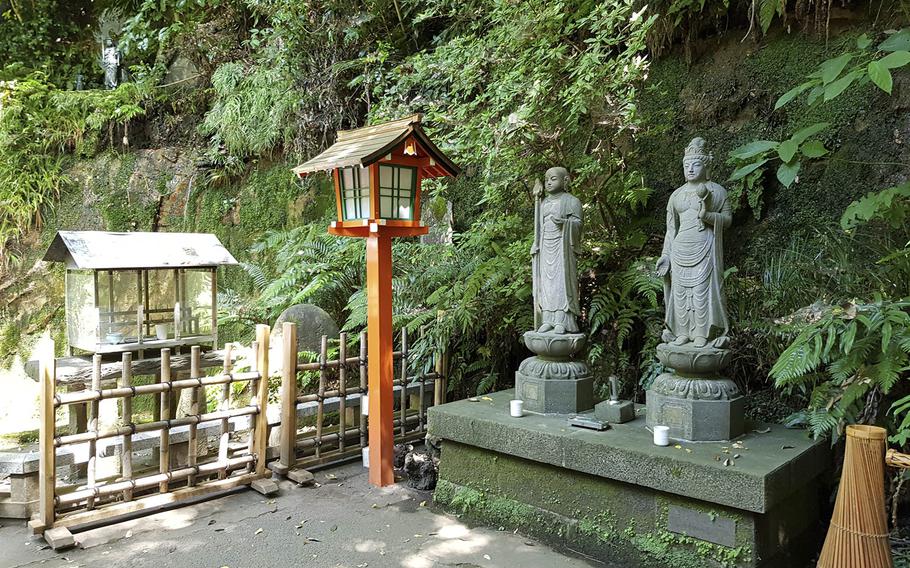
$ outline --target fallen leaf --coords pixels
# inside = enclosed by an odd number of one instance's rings
[[[420,507],[425,507],[427,506],[427,502],[425,499],[423,502],[422,500],[419,504]]]
[[[782,445],[781,448],[783,450],[790,449],[794,449],[794,446],[790,445]]]
[[[330,473],[325,475],[326,479],[333,480],[337,479],[337,475],[333,474]]]
[[[682,446],[678,444],[673,447],[676,449],[682,449]]]
[[[772,428],[768,427],[767,427],[763,429],[756,429],[752,431],[755,433],[762,434],[766,434],[770,432]]]
[[[258,528],[254,533],[254,535],[262,534],[263,530],[262,528]]]
[[[483,558],[487,560],[491,560],[491,559],[490,555],[486,554],[485,555],[484,553]]]

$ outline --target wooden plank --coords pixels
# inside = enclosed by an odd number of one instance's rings
[[[224,418],[221,422],[221,433],[219,441],[218,459],[219,463],[226,464],[228,457],[228,451],[230,439],[230,422],[228,418]],[[221,388],[220,400],[218,410],[221,411],[229,411],[231,404],[231,387],[230,383],[225,383]],[[230,375],[232,368],[232,344],[227,344],[224,362],[223,371],[224,375]],[[226,478],[227,474],[226,470],[222,470],[219,473],[220,480]]]
[[[297,428],[296,412],[297,392],[297,328],[294,322],[284,322],[282,327],[283,349],[282,379],[281,390],[281,432],[279,456],[279,464],[287,468],[293,467],[296,461],[296,451],[295,447]]]
[[[407,393],[406,384],[408,367],[407,354],[408,346],[407,329],[403,327],[401,331],[401,348],[402,356],[400,361],[401,367],[401,372],[400,376],[402,387],[400,391],[399,403],[400,407],[400,435],[404,436],[406,432],[406,427],[405,420],[407,405]]]
[[[360,338],[360,349],[358,362],[360,373],[360,394],[368,393],[368,370],[367,357],[368,353],[367,342],[367,334],[361,331]],[[363,400],[361,399],[360,411],[361,415],[359,420],[360,440],[359,445],[361,449],[367,446],[367,427],[368,421],[365,416]]]
[[[165,473],[169,471],[170,463],[170,429],[166,427],[161,430],[160,436],[159,453],[159,473]],[[165,384],[170,383],[172,379],[172,375],[169,349],[163,349],[161,352],[161,371],[160,369],[161,382]],[[172,417],[171,412],[171,392],[167,390],[160,393],[160,411],[162,420],[168,420]],[[168,481],[162,481],[159,485],[159,493],[168,493]]]
[[[327,335],[321,336],[321,342],[319,358],[320,367],[319,374],[317,394],[316,438],[317,442],[316,449],[316,456],[319,457],[321,453],[321,445],[324,415],[324,406],[326,375],[327,347]]]
[[[96,440],[90,440],[88,444],[87,487],[90,488],[94,487],[97,479],[97,445]],[[89,430],[97,434],[99,430],[99,419],[100,401],[92,401],[89,405],[89,422],[88,426]],[[92,389],[100,389],[101,381],[101,355],[96,353],[93,357],[93,366]],[[89,499],[87,506],[88,509],[92,509],[94,505],[94,499]]]
[[[190,467],[197,465],[198,441],[197,424],[190,424],[188,428],[188,444],[187,463]],[[199,363],[201,351],[199,346],[191,346],[191,363],[190,378],[197,379],[201,377],[202,371]],[[190,416],[198,416],[200,413],[200,388],[196,387],[191,389]],[[191,475],[188,479],[187,484],[192,487],[196,484],[196,475]]]
[[[339,339],[339,360],[342,364],[339,367],[339,431],[346,432],[346,401],[347,391],[346,387],[347,371],[346,365],[343,362],[347,360],[347,333],[341,331]],[[338,444],[338,449],[343,452],[345,449],[346,441],[344,436],[340,436]]]
[[[55,497],[56,471],[54,438],[55,434],[55,410],[53,402],[55,387],[55,374],[54,343],[52,339],[47,350],[42,354],[39,364],[41,382],[39,444],[39,492],[38,519],[45,529],[53,526],[55,521],[54,501]]]
[[[121,455],[121,475],[123,479],[131,480],[133,475],[132,466],[132,431],[131,433],[123,435]],[[131,370],[131,365],[132,353],[127,352],[122,354],[122,373],[118,386],[123,387],[130,387],[132,379]],[[132,426],[133,422],[132,411],[132,396],[127,396],[122,399],[122,411],[121,415],[124,426]],[[123,491],[123,497],[124,501],[128,501],[132,500],[132,490],[128,489]]]
[[[172,492],[145,497],[129,502],[115,504],[90,511],[79,512],[63,515],[54,523],[53,527],[70,527],[87,524],[131,513],[165,506],[227,490],[250,483],[258,477],[254,474],[244,474],[239,476],[208,482],[200,486],[180,489]]]
[[[256,429],[255,448],[257,457],[256,468],[256,473],[260,478],[266,475],[267,444],[268,432],[267,409],[268,400],[269,366],[269,339],[270,329],[268,325],[259,324],[255,327],[258,346],[257,358],[258,362],[257,366],[262,378],[259,382],[258,395],[258,402],[259,412],[255,419]]]

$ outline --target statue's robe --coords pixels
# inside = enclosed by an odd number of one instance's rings
[[[726,335],[730,331],[722,285],[724,268],[723,261],[723,232],[732,223],[732,213],[725,189],[716,183],[708,181],[704,183],[709,193],[706,203],[705,221],[698,220],[699,199],[695,192],[697,186],[684,185],[676,189],[670,197],[667,207],[667,228],[662,255],[670,261],[670,270],[664,282],[666,311],[665,324],[674,336],[702,337],[709,340],[714,338],[716,330],[721,330],[721,335]]]
[[[579,299],[576,256],[580,250],[580,240],[583,215],[580,199],[568,193],[562,192],[555,195],[547,195],[540,204],[532,253],[534,260],[532,264],[536,304],[535,308],[540,312],[543,324],[562,325],[569,332],[578,332]],[[555,218],[567,219],[561,226],[556,225]]]

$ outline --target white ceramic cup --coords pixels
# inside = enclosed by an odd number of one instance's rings
[[[515,417],[523,417],[523,401],[516,399],[514,400],[510,400],[510,416]]]
[[[166,340],[168,337],[168,324],[156,324],[155,327],[156,336],[158,340]]]
[[[669,428],[670,427],[666,426],[657,425],[653,427],[653,443],[658,446],[669,446]]]

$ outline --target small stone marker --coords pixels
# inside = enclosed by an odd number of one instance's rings
[[[707,513],[689,508],[670,504],[668,511],[667,530],[676,533],[731,548],[736,546],[736,522],[728,517]]]
[[[43,535],[45,540],[55,551],[71,547],[75,545],[75,541],[72,534],[70,532],[66,527],[58,527],[45,530]]]
[[[250,486],[254,490],[266,496],[277,494],[279,491],[279,486],[272,479],[266,478],[261,478],[253,481]]]

